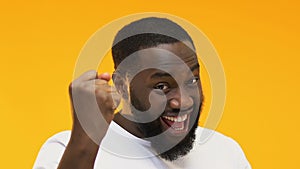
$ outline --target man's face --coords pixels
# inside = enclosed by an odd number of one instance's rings
[[[175,149],[181,147],[180,149],[188,149],[184,146],[192,147],[192,143],[194,139],[194,133],[197,126],[202,100],[202,94],[199,71],[199,64],[195,52],[185,44],[191,44],[188,42],[184,43],[180,42],[175,43],[167,44],[162,44],[143,52],[137,53],[139,55],[144,55],[135,62],[143,67],[150,64],[155,66],[155,68],[146,69],[138,73],[132,80],[130,84],[130,98],[132,106],[139,111],[133,113],[137,121],[140,119],[155,119],[145,123],[138,123],[138,126],[143,133],[143,138],[149,138],[163,133],[162,139],[156,140],[151,140],[153,148],[160,151],[163,147],[171,144],[175,146],[170,150],[173,154]],[[151,106],[151,112],[144,113],[145,111],[150,109]],[[151,102],[150,104],[149,97],[151,94]],[[188,152],[184,152],[180,154],[183,155]],[[182,61],[178,62],[178,57]],[[177,59],[173,57],[177,55]]]

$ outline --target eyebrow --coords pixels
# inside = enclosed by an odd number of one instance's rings
[[[172,76],[168,73],[164,72],[158,72],[156,73],[152,75],[151,74],[151,78],[157,78],[168,77]],[[193,73],[194,70],[199,68],[200,67],[198,62],[197,64],[191,67],[190,69]]]
[[[198,62],[197,64],[191,67],[190,70],[193,71],[196,69],[198,69],[200,66]]]
[[[168,77],[172,76],[168,73],[164,72],[158,72],[156,73],[152,75],[151,74],[151,78],[157,78]]]

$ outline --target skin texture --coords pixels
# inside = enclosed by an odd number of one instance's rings
[[[199,67],[196,55],[191,49],[181,42],[159,45],[154,49],[162,49],[177,55],[189,68],[192,72],[192,76],[188,76],[186,70],[182,68],[182,63],[177,62],[168,55],[154,51],[150,51],[142,54],[147,56],[136,61],[141,65],[145,65],[150,63],[155,64],[164,69],[174,73],[175,77],[172,77],[162,70],[156,69],[148,69],[141,72],[134,77],[128,86],[125,77],[118,74],[114,74],[114,82],[117,90],[108,85],[108,82],[111,78],[109,74],[103,74],[97,75],[97,71],[88,71],[70,84],[70,93],[73,112],[73,127],[70,141],[64,153],[59,165],[58,169],[92,169],[97,155],[99,146],[108,129],[108,125],[113,120],[129,132],[138,137],[147,139],[148,137],[157,135],[171,128],[161,118],[163,115],[176,117],[181,109],[183,114],[187,114],[189,120],[185,120],[185,130],[178,132],[171,130],[165,133],[160,143],[176,144],[187,137],[193,137],[194,129],[197,125],[202,99],[202,93],[199,72]],[[145,114],[127,110],[114,115],[113,112],[121,97],[125,100],[124,108],[132,104],[137,110],[144,111],[150,108],[149,95],[152,92],[153,101],[154,107],[162,107],[163,103],[167,106],[161,111],[155,111]],[[154,116],[159,117],[148,123],[139,123],[129,120],[126,116],[137,119],[148,117],[151,119]],[[84,122],[88,122],[84,129],[82,126],[82,117]],[[154,55],[158,55],[160,59],[150,59]],[[177,156],[186,154],[192,147]],[[95,96],[97,104],[91,104]],[[180,92],[179,86],[183,86],[184,91]],[[101,113],[103,118],[95,118]],[[186,143],[192,144],[192,140],[188,140]],[[161,96],[165,95],[166,100]],[[116,91],[120,94],[119,96]],[[169,152],[174,153],[174,151]]]
[[[175,43],[159,45],[151,50],[151,48],[144,52],[142,52],[143,58],[137,61],[139,65],[145,65],[150,64],[155,65],[159,68],[166,70],[164,71],[157,69],[147,69],[137,74],[132,80],[130,86],[130,97],[131,103],[139,112],[132,112],[131,117],[125,117],[130,115],[121,112],[122,116],[116,116],[115,121],[124,128],[136,136],[142,138],[147,139],[152,142],[152,147],[157,150],[158,154],[163,153],[162,157],[166,157],[167,160],[174,160],[180,156],[187,154],[192,147],[195,129],[197,127],[202,99],[202,92],[199,74],[199,67],[196,55],[187,45],[192,45],[185,41],[186,45],[180,42]],[[178,116],[179,112],[182,114],[187,114],[188,118],[185,132],[178,132],[173,130],[167,131],[170,127],[166,124],[162,118],[162,116]],[[136,123],[129,120],[133,117],[137,122],[140,119],[156,119],[148,123]],[[152,103],[154,108],[153,112],[142,113],[150,108],[149,96],[151,91]],[[188,66],[188,70],[184,69],[182,62],[177,61],[172,54],[174,54],[180,58]],[[164,150],[169,145],[174,145],[169,153],[160,152],[160,150]],[[158,139],[149,139],[149,138],[157,135],[163,133],[162,138]],[[155,109],[160,109],[162,106],[164,111],[158,111]],[[162,49],[166,51],[158,51],[154,49]],[[153,59],[153,55],[160,56]],[[172,76],[169,74],[166,72],[172,72]],[[163,96],[167,96],[165,101]],[[180,86],[183,91],[180,92]],[[190,75],[187,71],[191,71]],[[173,153],[174,157],[171,157]]]
[[[70,140],[67,146],[59,165],[58,169],[92,169],[94,165],[95,159],[101,142],[108,128],[108,127],[114,116],[114,110],[116,107],[116,103],[119,103],[120,97],[114,88],[108,85],[108,81],[112,78],[108,73],[97,75],[96,71],[92,70],[87,72],[86,72],[70,84],[69,89],[73,113],[73,126]],[[85,124],[85,128],[81,127],[83,122]],[[116,95],[114,97],[115,101],[113,101],[112,94]],[[96,99],[96,104],[91,104]],[[96,117],[104,117],[102,118],[94,118]],[[88,122],[88,125],[84,122]],[[102,116],[99,115],[100,112]]]

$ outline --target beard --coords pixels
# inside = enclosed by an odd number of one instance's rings
[[[152,139],[151,137],[161,134],[163,132],[160,121],[158,120],[148,123],[138,123],[138,126],[140,130],[144,133],[145,137],[144,139],[150,141],[151,143],[152,148],[158,153],[160,157],[166,160],[171,161],[177,160],[179,158],[186,155],[192,150],[196,135],[195,133],[198,126],[198,121],[200,117],[200,111],[198,111],[197,116],[195,122],[190,124],[189,130],[188,134],[179,140],[177,140],[178,143],[171,147],[167,150],[165,148],[169,146],[167,141],[165,141],[161,139]],[[193,119],[192,116],[191,119]]]
[[[169,161],[173,161],[181,157],[186,155],[192,150],[196,136],[196,134],[195,133],[198,126],[198,122],[200,115],[200,113],[198,113],[198,115],[197,119],[188,133],[181,141],[172,148],[166,151],[161,153],[159,156],[164,159]],[[156,147],[155,149],[159,148],[160,147]]]
[[[179,158],[186,155],[192,150],[196,135],[195,133],[198,126],[198,123],[202,106],[202,98],[199,105],[194,106],[195,110],[195,111],[190,114],[190,124],[188,124],[188,128],[189,132],[184,136],[178,140],[176,140],[178,143],[171,147],[166,149],[169,145],[168,146],[168,141],[160,139],[153,139],[153,137],[163,133],[164,132],[162,126],[160,119],[162,117],[160,117],[155,120],[151,122],[145,123],[136,123],[138,128],[143,134],[143,139],[150,141],[152,147],[160,157],[166,160],[171,161],[177,160]],[[143,111],[146,109],[142,107],[142,105],[137,98],[133,95],[131,95],[131,101],[132,105],[130,106],[133,106],[137,109]],[[181,111],[179,110],[174,110],[174,111],[179,113]],[[133,113],[138,116],[138,115],[134,112],[131,113]],[[137,118],[136,120],[138,121],[138,117]],[[165,151],[162,150],[167,150]]]

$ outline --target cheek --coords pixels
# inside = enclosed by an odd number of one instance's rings
[[[202,103],[204,99],[204,97],[201,85],[199,85],[198,93],[197,97],[199,104],[203,104]]]
[[[139,111],[135,111],[135,116],[138,121],[143,123],[145,122],[147,123],[152,122],[151,124],[157,123],[157,119],[159,119],[159,118],[165,110],[166,101],[165,97],[160,95],[154,94],[154,92],[153,92],[149,94],[138,93],[140,94],[137,96],[136,96],[132,93],[133,94],[132,101],[132,105]]]
[[[188,98],[189,96],[190,100],[191,98],[193,102],[193,107],[195,110],[196,112],[199,108],[199,106],[200,106],[203,99],[202,91],[200,86],[197,87],[197,86],[194,87],[186,88],[186,90],[184,91]]]
[[[137,110],[142,111],[146,111],[148,109],[147,100],[148,99],[144,98],[145,94],[141,93],[136,93],[132,91],[130,94],[130,104],[136,108]]]
[[[166,103],[166,99],[165,95],[158,94],[152,90],[145,88],[141,89],[140,87],[140,89],[136,89],[132,91],[131,92],[131,104],[139,110],[142,111],[149,111],[149,109],[152,115],[152,113],[154,114],[161,113],[164,111]]]
[[[162,114],[164,111],[166,107],[167,103],[167,99],[165,95],[158,94],[154,92],[152,92],[149,96],[149,103],[151,107],[151,108],[153,111],[153,113],[158,114]]]
[[[165,95],[161,95],[156,93],[157,92],[151,92],[147,94],[146,93],[146,98],[144,98],[144,102],[142,104],[145,106],[142,108],[146,108],[142,111],[147,111],[142,114],[144,117],[145,119],[146,117],[148,122],[153,121],[159,118],[164,111],[165,111],[167,100]]]

